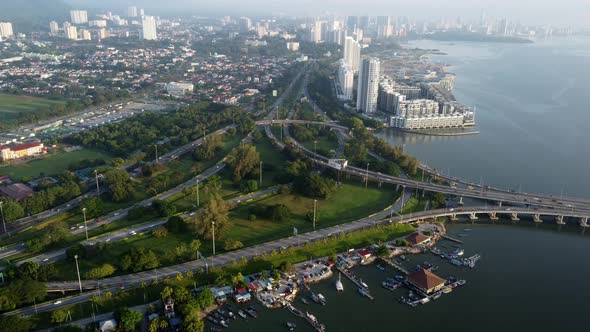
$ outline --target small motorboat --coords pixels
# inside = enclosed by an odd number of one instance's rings
[[[448,294],[448,293],[452,292],[452,288],[450,287],[444,287],[442,290],[442,291],[444,294]]]
[[[287,327],[288,327],[290,331],[294,331],[296,327],[296,324],[291,322],[287,322]]]
[[[219,332],[223,331],[220,327],[214,326],[213,325],[210,329],[211,332]]]
[[[307,305],[309,304],[309,302],[306,298],[302,297],[301,300],[301,302]]]
[[[460,280],[457,282],[459,286],[462,286],[466,284],[466,280]]]
[[[220,323],[219,324],[224,327],[227,328],[229,327],[229,324],[224,321],[226,320],[222,320],[218,322]]]
[[[238,315],[244,319],[248,318],[247,317],[243,310],[239,310],[238,313]]]
[[[366,283],[362,281],[362,280],[361,278],[360,283],[362,286],[363,287],[366,289],[370,288],[369,287]]]
[[[247,310],[246,308],[246,313],[252,317],[255,318],[257,318],[257,314],[256,311],[249,308]]]
[[[326,305],[327,303],[326,299],[323,295],[318,293],[318,298],[320,302],[322,305]]]
[[[385,271],[385,267],[381,265],[378,265],[376,266],[379,270],[384,271]]]

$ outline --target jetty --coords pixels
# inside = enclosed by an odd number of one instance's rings
[[[398,263],[391,259],[382,258],[385,263],[399,271],[405,275],[409,275],[409,271],[408,271]]]
[[[372,300],[374,300],[374,298],[369,292],[368,288],[364,286],[360,279],[358,278],[349,271],[340,267],[337,267],[337,269],[356,285],[365,292],[362,294],[366,297]]]
[[[451,237],[447,235],[445,235],[441,236],[445,239],[456,243],[463,244],[463,242],[461,240]]]
[[[306,312],[305,314],[300,310],[296,308],[290,303],[286,303],[286,306],[289,311],[295,315],[299,317],[303,318],[314,327],[315,330],[319,332],[324,332],[325,330],[325,326],[317,321],[316,317]]]

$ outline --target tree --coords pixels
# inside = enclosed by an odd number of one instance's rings
[[[307,196],[307,197],[325,199],[332,193],[336,190],[336,185],[333,179],[326,178],[322,177],[315,173],[301,175],[296,178],[293,185],[294,189],[301,194]]]
[[[204,332],[204,325],[202,321],[199,317],[199,311],[197,308],[190,306],[185,306],[183,313],[184,319],[182,325],[184,331],[189,332]]]
[[[258,171],[260,162],[260,157],[254,146],[249,144],[241,144],[232,151],[228,157],[228,163],[233,171],[233,179],[234,183],[239,183],[243,178],[252,177],[258,175]]]
[[[83,209],[86,208],[86,214],[87,218],[94,218],[99,216],[102,215],[103,211],[103,203],[101,199],[98,197],[94,196],[85,199],[80,203],[79,208],[80,213],[83,213]]]
[[[127,271],[139,272],[139,271],[152,269],[157,268],[160,264],[157,256],[153,251],[142,248],[136,248],[131,250],[128,254],[122,257],[120,265],[122,270]]]
[[[229,240],[225,240],[223,249],[227,251],[234,250],[235,250],[243,247],[243,243],[241,241],[228,239]]]
[[[162,217],[169,217],[173,216],[176,212],[176,207],[174,204],[164,200],[155,200],[152,202],[152,206],[157,213]]]
[[[188,303],[188,302],[192,297],[190,293],[186,288],[181,286],[178,286],[174,288],[174,293],[173,291],[175,302],[181,305]]]
[[[291,213],[289,209],[286,205],[282,204],[276,204],[278,205],[273,205],[269,207],[269,214],[272,221],[279,222],[284,221],[289,218]]]
[[[170,232],[175,233],[182,233],[186,232],[187,228],[187,223],[181,217],[177,216],[174,216],[170,217],[165,225],[165,226]]]
[[[168,235],[168,231],[166,227],[162,226],[153,230],[152,233],[155,238],[162,238],[167,236]]]
[[[141,323],[143,316],[141,312],[134,310],[129,310],[128,308],[124,308],[120,310],[119,315],[120,327],[125,331],[134,331],[139,323]]]
[[[8,315],[0,318],[0,331],[22,332],[26,332],[30,331],[34,329],[35,325],[31,319],[22,317],[17,315]]]
[[[385,257],[389,256],[390,252],[389,248],[386,245],[382,244],[376,248],[374,252],[375,254],[376,255],[380,257]]]
[[[129,174],[126,170],[119,168],[114,168],[105,173],[106,180],[113,202],[122,202],[128,200],[134,192],[134,189],[132,183],[131,178]]]
[[[112,275],[116,270],[116,269],[113,265],[109,264],[103,264],[102,266],[94,268],[89,271],[84,275],[86,279],[97,279]]]
[[[258,190],[258,182],[259,181],[250,179],[251,180],[247,180],[243,181],[240,183],[241,191],[246,193],[251,192]]]
[[[163,301],[169,297],[171,297],[174,291],[171,287],[167,286],[161,291],[160,296]]]
[[[209,135],[205,141],[194,150],[194,156],[196,160],[210,160],[214,158],[217,150],[221,148],[222,144],[222,140],[220,135]]]
[[[215,234],[220,238],[222,238],[224,233],[227,231],[230,226],[229,219],[229,204],[226,202],[218,194],[209,200],[205,206],[203,213],[196,217],[196,232],[202,237],[206,239],[211,239],[213,234],[212,232],[213,222],[215,223]]]
[[[53,323],[57,323],[59,324],[65,322],[68,317],[68,313],[66,310],[62,309],[58,309],[58,310],[53,311],[51,315],[51,322]]]
[[[210,306],[214,303],[215,299],[213,294],[210,288],[204,288],[202,291],[197,294],[196,300],[198,304],[201,308],[206,308]]]
[[[22,217],[26,214],[22,206],[18,203],[10,199],[3,198],[2,197],[3,203],[3,207],[4,217],[7,223],[8,222],[13,221]]]
[[[169,326],[167,320],[159,318],[156,318],[151,321],[150,322],[148,329],[149,332],[156,332],[159,330],[163,330],[168,328]]]

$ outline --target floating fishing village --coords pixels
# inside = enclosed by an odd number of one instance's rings
[[[234,286],[216,287],[212,289],[218,307],[207,314],[207,319],[211,324],[210,331],[219,331],[229,326],[232,320],[247,320],[259,318],[261,311],[256,305],[251,303],[255,298],[263,307],[274,309],[285,309],[293,315],[293,319],[285,322],[286,329],[294,331],[299,323],[308,324],[316,331],[326,331],[326,327],[313,313],[315,305],[324,306],[328,305],[328,300],[325,295],[313,291],[310,285],[338,276],[333,285],[337,292],[346,292],[342,279],[348,279],[354,286],[353,291],[370,301],[374,299],[368,283],[354,273],[354,267],[373,265],[385,274],[380,286],[394,293],[392,299],[400,303],[413,307],[426,304],[449,294],[459,287],[466,285],[467,281],[456,276],[441,277],[434,273],[440,268],[428,260],[416,265],[409,263],[409,255],[429,254],[459,268],[475,268],[481,257],[478,253],[467,256],[461,246],[463,241],[447,234],[443,224],[435,223],[415,224],[416,230],[409,235],[381,244],[375,244],[362,248],[349,250],[331,257],[314,258],[294,266],[290,271],[270,276],[268,271],[246,276]],[[468,237],[470,229],[466,228],[457,237]],[[445,244],[437,246],[439,240],[446,240]]]

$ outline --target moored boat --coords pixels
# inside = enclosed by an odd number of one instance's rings
[[[244,319],[248,318],[247,317],[243,310],[239,310],[238,313],[238,315]]]
[[[327,304],[327,300],[326,299],[322,294],[318,293],[318,298],[322,305],[326,305]]]
[[[385,271],[385,267],[381,265],[378,265],[376,266],[379,270],[384,271]]]
[[[287,327],[288,327],[290,331],[294,331],[296,327],[296,324],[291,322],[287,322]]]
[[[306,298],[302,297],[301,300],[301,302],[307,305],[308,303],[309,305],[309,302]]]
[[[444,287],[442,290],[442,291],[444,294],[448,294],[448,293],[452,292],[452,288],[450,287]]]

